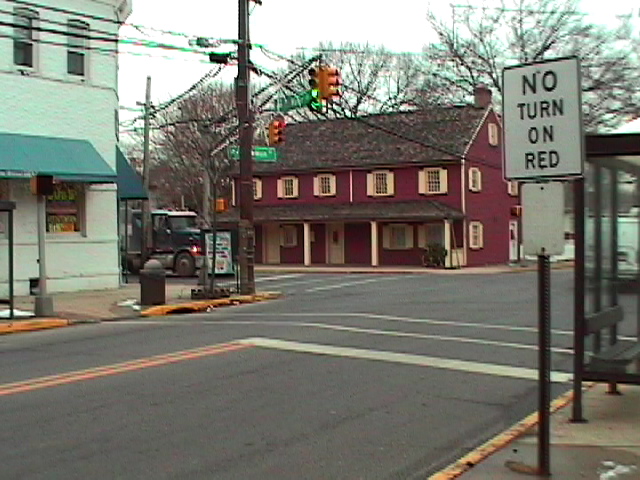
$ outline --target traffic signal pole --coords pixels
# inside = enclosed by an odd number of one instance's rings
[[[240,276],[240,294],[255,294],[254,254],[255,246],[253,203],[253,173],[252,154],[253,120],[250,105],[250,84],[249,53],[250,49],[249,38],[249,25],[248,4],[250,0],[239,0],[239,30],[238,53],[238,75],[236,79],[236,99],[239,127],[239,144],[240,182],[239,189],[240,219],[238,231],[239,248],[238,257]]]

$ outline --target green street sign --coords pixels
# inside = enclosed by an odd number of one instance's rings
[[[252,149],[252,157],[254,161],[259,162],[273,162],[277,161],[277,151],[274,147],[269,147],[253,146]],[[228,155],[230,159],[235,160],[240,160],[239,147],[237,146],[233,146],[228,148]]]
[[[289,96],[285,96],[275,99],[275,110],[279,112],[285,112],[299,108],[307,107],[314,100],[311,89],[310,90],[297,94]]]

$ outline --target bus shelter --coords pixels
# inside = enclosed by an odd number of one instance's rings
[[[617,393],[617,383],[640,384],[640,134],[586,135],[586,159],[584,179],[574,182],[575,248],[574,335],[574,403],[573,420],[582,420],[582,381],[608,382],[610,393]]]

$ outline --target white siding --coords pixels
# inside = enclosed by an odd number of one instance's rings
[[[79,139],[89,141],[115,171],[117,88],[117,62],[115,54],[88,50],[87,76],[83,78],[67,74],[67,37],[56,33],[38,32],[40,40],[54,42],[63,46],[37,43],[36,68],[24,76],[13,63],[13,41],[9,38],[0,37],[0,89],[3,101],[0,119],[0,132]],[[119,263],[117,221],[117,198],[115,184],[87,185],[86,194],[86,236],[79,234],[47,234],[46,244],[48,286],[51,293],[89,289],[116,288],[119,283]],[[16,295],[28,294],[28,278],[38,277],[36,219],[36,199],[30,194],[28,180],[11,180],[11,199],[17,203],[15,214],[15,261]],[[53,29],[67,32],[66,22],[71,19],[83,20],[90,25],[90,36],[105,36],[103,32],[118,33],[118,24],[50,10],[44,8],[28,6],[38,12],[41,28]],[[109,18],[116,19],[115,9],[122,0],[39,0],[37,4]],[[7,295],[7,270],[6,239],[0,239],[0,295]],[[113,50],[117,44],[89,40],[89,47]],[[0,11],[12,11],[19,5],[5,0],[0,0]],[[13,16],[0,12],[0,22],[13,23]],[[10,27],[0,27],[0,35],[11,35],[14,30]]]

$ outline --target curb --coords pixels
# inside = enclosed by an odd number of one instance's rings
[[[73,322],[69,320],[60,318],[41,318],[43,319],[22,320],[5,323],[0,324],[0,335],[3,335],[15,333],[33,331],[56,328],[69,326],[73,324]]]
[[[157,316],[163,316],[175,314],[194,313],[207,311],[214,308],[244,304],[254,303],[267,300],[276,299],[282,297],[282,293],[278,292],[265,292],[252,295],[240,295],[227,298],[195,301],[169,305],[161,305],[148,308],[140,312],[140,316],[146,317]]]
[[[520,437],[530,429],[538,424],[538,412],[534,412],[503,432],[497,435],[444,469],[430,476],[427,480],[449,480],[457,478],[493,454],[502,449],[515,440]],[[572,403],[574,397],[573,390],[572,390],[556,398],[550,405],[550,415]],[[591,383],[583,385],[583,392],[593,387],[596,383]]]

